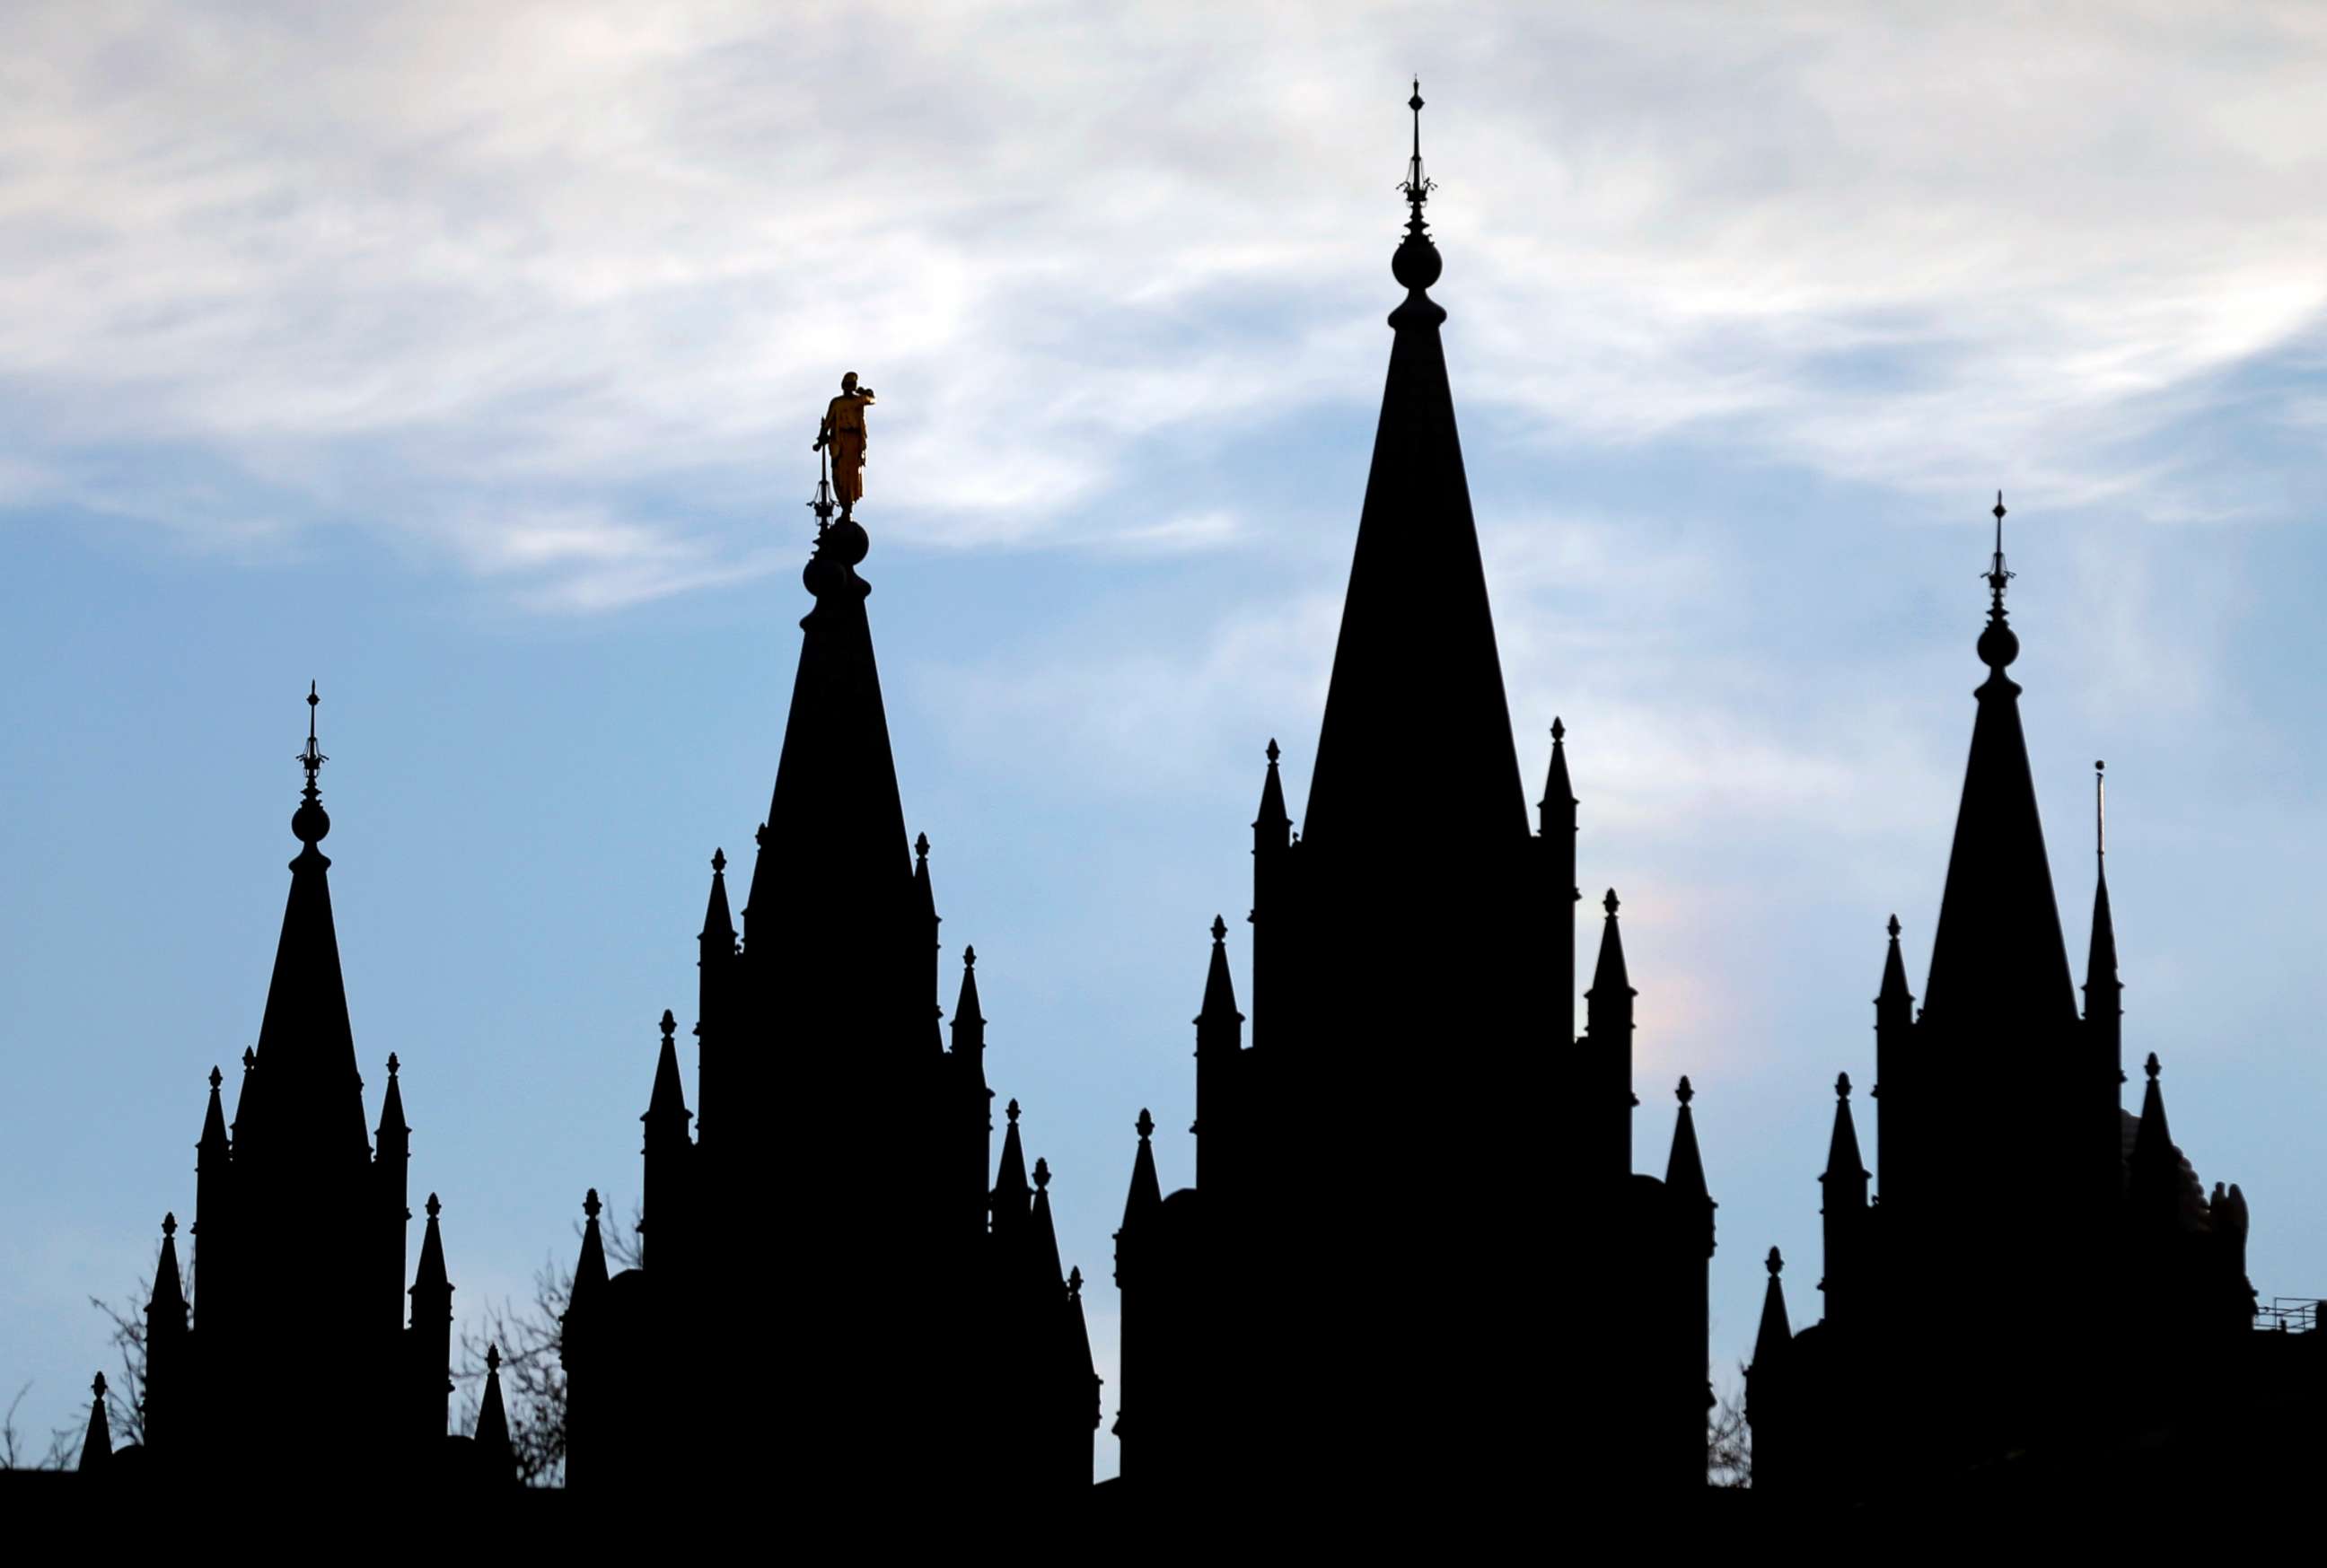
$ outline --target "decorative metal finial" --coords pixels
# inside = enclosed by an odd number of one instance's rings
[[[222,1075],[215,1063],[209,1075],[209,1085],[213,1093],[217,1093],[222,1083]]]
[[[2097,760],[2094,765],[2096,772],[2096,835],[2097,860],[2105,862],[2106,845],[2105,825],[2105,761]]]
[[[247,1047],[241,1059],[246,1074],[255,1069],[256,1061],[255,1048]]]
[[[1784,1265],[1780,1249],[1774,1246],[1770,1250],[1766,1261],[1766,1267],[1773,1279],[1780,1274]]]
[[[329,759],[320,751],[317,740],[315,710],[320,702],[315,682],[311,680],[311,691],[306,700],[310,707],[310,732],[304,750],[296,757],[306,775],[300,807],[295,810],[292,825],[294,835],[301,843],[312,845],[328,835],[331,819],[320,805],[318,778],[321,766]]]
[[[2158,1056],[2153,1051],[2148,1054],[2145,1065],[2145,1069],[2147,1078],[2154,1081],[2159,1078],[2162,1069]]]
[[[963,957],[965,968],[974,968],[977,959],[974,946],[965,946]],[[1012,1105],[1014,1108],[1014,1100]]]
[[[1419,94],[1417,76],[1414,80],[1412,95],[1406,104],[1414,117],[1413,147],[1406,178],[1399,188],[1406,196],[1417,224],[1421,221],[1420,210],[1435,183],[1425,176],[1419,147],[1419,115],[1425,103]]]
[[[1613,920],[1620,907],[1620,902],[1614,889],[1609,888],[1603,900],[1603,908],[1609,919]]]
[[[1005,1113],[1008,1122],[1014,1125],[1019,1120],[1021,1113],[1019,1104],[1014,1097],[1006,1105]]]
[[[1038,1191],[1046,1190],[1051,1179],[1051,1173],[1045,1158],[1038,1157],[1033,1171],[1033,1182]]]
[[[917,835],[914,844],[914,850],[918,861],[926,861],[930,853],[930,844],[925,832]]]
[[[1142,1142],[1147,1141],[1154,1131],[1154,1124],[1148,1110],[1144,1106],[1135,1125],[1137,1134]]]
[[[1222,917],[1217,913],[1210,930],[1216,947],[1223,945],[1227,929],[1226,922]]]
[[[673,1013],[667,1008],[660,1017],[659,1027],[664,1041],[668,1043],[676,1033],[676,1021]]]
[[[1550,731],[1556,747],[1563,742],[1565,731],[1563,721],[1556,714]]]
[[[2004,614],[2003,603],[2006,584],[2016,574],[2006,569],[2002,539],[2003,521],[2007,513],[2000,490],[1992,514],[1995,519],[1995,545],[1990,569],[1985,575],[1991,588],[1993,597],[1992,613],[1999,618]]]
[[[596,1190],[593,1187],[586,1191],[584,1208],[586,1218],[593,1225],[602,1210],[603,1206]]]
[[[2005,599],[2007,583],[2016,575],[2006,568],[2002,539],[2003,520],[2006,513],[2000,490],[1992,513],[1995,518],[1995,546],[1989,570],[1983,574],[1992,592],[1989,621],[1976,645],[1979,658],[1998,673],[2015,660],[2019,649],[2018,638],[2006,623]]]
[[[436,1220],[441,1211],[441,1204],[437,1194],[431,1192],[425,1206],[425,1209],[427,1218],[432,1222]]]
[[[496,1345],[490,1344],[485,1358],[490,1376],[497,1377],[499,1369],[501,1364],[501,1359]]]
[[[1902,928],[1894,911],[1890,917],[1887,925],[1888,935],[1894,944],[1899,939]]]
[[[103,1373],[99,1371],[96,1375],[90,1388],[95,1398],[101,1401],[105,1398],[107,1386]]]
[[[390,1078],[394,1078],[397,1075],[399,1069],[399,1062],[397,1053],[391,1052],[386,1062],[387,1069]]]
[[[1439,277],[1443,263],[1427,232],[1422,209],[1436,184],[1425,175],[1419,147],[1419,114],[1423,106],[1416,78],[1408,105],[1414,115],[1413,146],[1406,179],[1398,187],[1408,201],[1409,214],[1406,235],[1393,257],[1393,277],[1416,294],[1429,287]],[[1430,316],[1432,320],[1443,319],[1443,312]]]
[[[173,1212],[167,1212],[162,1224],[162,1229],[166,1238],[173,1237],[177,1227]]]
[[[1281,754],[1277,741],[1272,737],[1266,749],[1266,757],[1270,767],[1275,768],[1277,764]]]
[[[1079,1266],[1071,1267],[1067,1283],[1069,1300],[1079,1302],[1083,1282]]]
[[[1835,1086],[1838,1099],[1846,1100],[1851,1091],[1851,1086],[1849,1077],[1846,1071],[1839,1074]]]
[[[728,862],[724,854],[724,848],[716,847],[711,863],[715,876],[723,874]]]
[[[1687,1076],[1684,1075],[1679,1078],[1676,1092],[1677,1100],[1685,1107],[1690,1105],[1694,1097],[1694,1089]]]

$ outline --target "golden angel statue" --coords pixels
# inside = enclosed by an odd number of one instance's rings
[[[851,371],[843,376],[840,395],[830,400],[812,451],[831,449],[832,483],[843,519],[849,518],[854,503],[863,495],[863,470],[866,447],[865,408],[875,403],[874,392],[868,387],[860,387],[857,373]]]

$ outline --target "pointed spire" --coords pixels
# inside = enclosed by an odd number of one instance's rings
[[[1752,1366],[1758,1370],[1779,1357],[1790,1343],[1792,1337],[1780,1279],[1783,1263],[1780,1249],[1772,1246],[1766,1259],[1769,1279],[1756,1339]]]
[[[2181,1199],[2181,1157],[2172,1139],[2159,1079],[2162,1070],[2158,1056],[2152,1051],[2145,1062],[2147,1081],[2127,1172],[2135,1220],[2157,1226],[2171,1223],[2179,1213]]]
[[[1614,890],[1610,888],[1602,902],[1605,915],[1603,938],[1591,990],[1586,993],[1587,999],[1603,994],[1612,1001],[1619,997],[1628,998],[1638,994],[1630,986],[1618,920],[1620,901]]]
[[[1005,1113],[1007,1125],[992,1197],[993,1226],[997,1236],[1014,1232],[1028,1218],[1030,1189],[1019,1129],[1020,1104],[1014,1098],[1007,1103]]]
[[[1420,170],[1418,143],[1406,184],[1411,216],[1392,269],[1409,294],[1390,316],[1393,343],[1304,820],[1304,845],[1371,841],[1443,868],[1450,847],[1514,843],[1529,835],[1524,796],[1439,328],[1445,313],[1423,292],[1438,277],[1441,262],[1421,217],[1430,183]],[[1419,803],[1428,803],[1431,831],[1415,835],[1406,826]]]
[[[1051,1176],[1046,1160],[1038,1158],[1034,1169],[1034,1192],[1031,1212],[1033,1279],[1040,1292],[1059,1293],[1063,1287],[1063,1273],[1048,1190]]]
[[[426,1223],[414,1283],[407,1292],[415,1300],[414,1320],[416,1326],[421,1321],[421,1302],[442,1303],[447,1314],[453,1288],[447,1275],[439,1222],[442,1206],[436,1193],[431,1192],[425,1206]]]
[[[1835,1201],[1836,1192],[1855,1189],[1862,1204],[1864,1197],[1864,1185],[1872,1173],[1864,1168],[1849,1101],[1851,1084],[1847,1072],[1839,1074],[1835,1086],[1837,1102],[1826,1171],[1819,1178],[1826,1186],[1828,1204]]]
[[[515,1462],[500,1373],[501,1359],[496,1345],[489,1345],[486,1355],[487,1375],[473,1437],[480,1468],[485,1477],[495,1483],[515,1479]]]
[[[1257,853],[1262,848],[1284,848],[1289,842],[1291,820],[1287,813],[1278,764],[1281,753],[1276,741],[1272,737],[1266,749],[1266,766],[1263,790],[1257,817],[1253,824]]]
[[[2089,1025],[2101,1031],[2103,1055],[2113,1063],[2121,1060],[2122,992],[2111,903],[2106,875],[2104,761],[2096,761],[2096,879],[2086,979],[2083,988],[2086,998],[2085,1016]]]
[[[682,1138],[692,1114],[686,1107],[675,1043],[676,1019],[668,1008],[659,1019],[660,1044],[649,1107],[640,1117],[653,1130],[668,1132],[675,1128]]]
[[[1894,912],[1887,922],[1888,944],[1883,975],[1876,1003],[1877,1007],[1911,1005],[1914,998],[1909,990],[1901,946],[1902,926]]]
[[[256,1052],[248,1057],[246,1084],[234,1125],[238,1155],[258,1151],[286,1155],[289,1181],[308,1181],[320,1175],[317,1160],[368,1162],[370,1152],[326,872],[332,863],[315,847],[331,829],[315,781],[325,758],[316,744],[314,709],[320,699],[310,683],[310,734],[299,760],[307,779],[292,827],[304,848],[290,864],[293,875]]]
[[[724,873],[727,862],[723,849],[715,848],[711,862],[713,872],[703,929],[698,938],[706,953],[732,954],[735,944],[736,931],[730,911],[730,905]]]
[[[568,1313],[594,1303],[609,1281],[599,1220],[602,1204],[596,1189],[588,1189],[584,1204],[585,1218],[582,1242],[568,1301]]]
[[[974,947],[965,947],[963,974],[951,1023],[954,1055],[974,1057],[985,1050],[986,1021],[983,1014],[975,973],[976,956]],[[990,1127],[990,1102],[986,1112]]]
[[[146,1312],[150,1349],[153,1337],[182,1331],[186,1324],[187,1305],[182,1289],[181,1271],[173,1237],[178,1227],[173,1213],[168,1213],[162,1223],[163,1239]]]
[[[1123,1226],[1127,1230],[1135,1219],[1160,1209],[1162,1197],[1150,1140],[1154,1125],[1148,1110],[1143,1108],[1135,1125],[1138,1139],[1135,1165],[1124,1212]]]
[[[1990,677],[1977,690],[1977,708],[1925,994],[1923,1015],[1951,1029],[2045,1030],[2072,1022],[2077,1013],[2016,696],[2022,689],[2003,673],[2018,652],[2018,640],[2005,622],[2004,589],[2011,575],[2004,567],[1999,495],[1996,547],[1987,576],[1992,596],[1989,623],[1979,641],[1980,657],[1990,667]]]
[[[1201,1012],[1192,1022],[1200,1026],[1241,1024],[1244,1016],[1237,1009],[1233,983],[1225,949],[1226,922],[1218,913],[1211,926],[1212,945]],[[1235,1043],[1231,1036],[1228,1042]]]
[[[92,1403],[78,1469],[82,1474],[102,1473],[107,1467],[113,1455],[107,1407],[107,1382],[101,1370],[95,1377],[91,1385]]]
[[[1539,833],[1547,837],[1559,828],[1573,832],[1576,827],[1576,808],[1580,803],[1573,795],[1567,760],[1564,750],[1565,724],[1556,715],[1551,728],[1552,748],[1544,796],[1537,803]]]
[[[209,1076],[209,1093],[203,1125],[197,1147],[203,1156],[225,1155],[230,1146],[220,1094],[223,1076],[215,1064]]]
[[[1680,1077],[1676,1091],[1678,1107],[1664,1182],[1677,1199],[1701,1206],[1705,1216],[1706,1256],[1714,1251],[1714,1211],[1718,1206],[1710,1197],[1693,1119],[1692,1103],[1695,1094],[1688,1077]]]
[[[391,1148],[407,1148],[411,1129],[406,1123],[400,1089],[398,1057],[392,1051],[387,1059],[388,1082],[383,1096],[379,1122],[376,1133],[382,1161],[386,1160]]]

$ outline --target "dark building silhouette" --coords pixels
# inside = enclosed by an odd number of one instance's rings
[[[1195,1184],[1164,1198],[1145,1111],[1117,1255],[1122,1309],[1121,1475],[1124,1489],[1185,1507],[1363,1490],[1391,1516],[1445,1494],[1539,1486],[1546,1450],[1524,1427],[1540,1418],[1574,1434],[1559,1462],[1586,1483],[1685,1496],[1706,1486],[1707,1274],[1715,1223],[1684,1078],[1662,1179],[1634,1172],[1633,1002],[1613,891],[1607,893],[1582,1040],[1573,1035],[1578,817],[1560,723],[1532,826],[1514,745],[1439,329],[1445,313],[1427,294],[1442,264],[1425,228],[1416,89],[1407,232],[1392,262],[1406,297],[1390,315],[1391,355],[1305,817],[1294,832],[1271,741],[1253,835],[1249,1042],[1218,918],[1195,1033]],[[1608,1294],[1576,1288],[1572,1260],[1581,1257]]]
[[[1878,1172],[1864,1168],[1846,1074],[1841,1075],[1822,1187],[1823,1273],[1819,1321],[1791,1330],[1776,1249],[1747,1385],[1756,1491],[1785,1503],[1920,1506],[1935,1494],[2017,1507],[2156,1472],[2241,1507],[2285,1497],[2286,1455],[2316,1455],[2308,1413],[2327,1392],[2327,1335],[2276,1331],[2317,1326],[2315,1303],[2277,1303],[2258,1334],[2257,1293],[2247,1277],[2248,1206],[2238,1186],[2217,1182],[2210,1198],[2168,1130],[2158,1055],[2148,1053],[2139,1115],[2122,1109],[2123,1007],[2096,765],[2094,896],[2080,1014],[2051,880],[2013,678],[2021,643],[2007,620],[2003,499],[1999,494],[1975,723],[1921,1007],[1909,990],[1901,923],[1892,917],[1874,1013]]]
[[[1061,1257],[1035,1116],[1007,1102],[997,1150],[975,951],[965,947],[949,1019],[928,838],[909,840],[867,617],[866,533],[820,490],[793,703],[740,912],[715,851],[698,946],[695,1106],[687,1105],[676,1011],[661,1013],[642,1115],[640,1264],[612,1272],[597,1190],[589,1190],[563,1339],[568,1495],[584,1499],[700,1498],[862,1520],[875,1507],[952,1533],[1109,1515],[1133,1545],[1173,1534],[1249,1549],[1248,1519],[1347,1535],[1412,1526],[1495,1545],[1550,1492],[1596,1511],[1585,1527],[1691,1518],[1717,1502],[1707,1484],[1707,1288],[1716,1215],[1684,1077],[1672,1116],[1635,1130],[1634,998],[1614,890],[1607,891],[1576,1037],[1579,807],[1559,719],[1530,823],[1453,409],[1418,138],[1419,87],[1389,362],[1306,811],[1296,831],[1270,741],[1255,821],[1247,994],[1236,994],[1229,920],[1216,915],[1196,1017],[1191,1183],[1167,1194],[1153,1117],[1140,1109],[1115,1264],[1121,1325],[1120,1479],[1091,1489],[1101,1392],[1084,1326],[1083,1275]],[[2138,1117],[2121,1109],[2123,1007],[2106,879],[2099,875],[2079,1011],[2017,709],[2000,498],[1971,754],[1920,1012],[1893,919],[1876,1003],[1871,1170],[1846,1072],[1824,1162],[1822,1314],[1796,1332],[1774,1247],[1748,1383],[1756,1512],[1952,1508],[2068,1498],[2167,1472],[2212,1498],[2292,1496],[2313,1466],[2327,1339],[2294,1311],[2257,1320],[2238,1189],[2204,1190],[2172,1139],[2154,1054]],[[436,1196],[411,1255],[410,1140],[396,1056],[369,1132],[332,924],[312,693],[296,859],[265,1016],[229,1119],[217,1069],[201,1127],[187,1269],[166,1216],[148,1308],[145,1444],[115,1451],[100,1377],[79,1461],[84,1481],[221,1483],[257,1463],[278,1488],[425,1479],[443,1496],[513,1493],[509,1412],[491,1353],[472,1435],[447,1435],[453,1290]],[[337,1412],[327,1443],[301,1442],[312,1367],[330,1367]],[[745,1322],[741,1375],[706,1367],[699,1345]]]

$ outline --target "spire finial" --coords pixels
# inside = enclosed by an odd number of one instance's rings
[[[1978,639],[1977,650],[1982,661],[1999,672],[2014,661],[2020,646],[2016,636],[2007,625],[2005,598],[2007,584],[2015,574],[2006,568],[2002,539],[2003,520],[2006,514],[2000,490],[1992,513],[1995,519],[1995,546],[1988,571],[1983,574],[1991,590],[1991,606],[1988,624]]]
[[[220,1087],[223,1081],[222,1074],[215,1063],[210,1073],[208,1082],[212,1091],[216,1092]]]
[[[586,1218],[594,1223],[601,1212],[603,1206],[596,1190],[593,1187],[587,1190],[584,1205]]]
[[[1895,912],[1891,915],[1887,923],[1887,929],[1890,938],[1895,943],[1901,936],[1902,927]]]
[[[442,1207],[437,1194],[432,1191],[424,1208],[427,1218],[433,1221],[438,1218]]]
[[[1766,1261],[1766,1267],[1771,1275],[1774,1278],[1781,1272],[1783,1265],[1782,1256],[1779,1248],[1774,1246],[1770,1249]]]
[[[1603,900],[1603,908],[1609,919],[1614,919],[1620,907],[1620,902],[1614,889],[1609,888]]]
[[[715,876],[723,875],[727,862],[723,847],[715,847],[711,863]]]
[[[676,1027],[675,1015],[667,1008],[662,1014],[659,1025],[662,1037],[666,1042],[670,1041],[675,1034]]]
[[[318,778],[321,766],[329,759],[320,751],[317,740],[315,710],[320,702],[315,682],[311,680],[311,690],[306,701],[310,708],[310,732],[304,750],[296,758],[304,770],[305,781],[302,793],[302,804],[294,813],[292,826],[295,838],[304,844],[312,845],[328,835],[331,819],[320,805]]]
[[[2162,1069],[2160,1060],[2154,1051],[2148,1053],[2145,1066],[2145,1073],[2148,1078],[2154,1081],[2159,1078]]]
[[[1281,754],[1277,741],[1272,737],[1266,749],[1265,754],[1269,767],[1273,769],[1276,767]]]
[[[1138,1136],[1142,1142],[1148,1141],[1154,1130],[1154,1124],[1148,1110],[1143,1106],[1135,1126]]]
[[[1216,917],[1210,927],[1210,932],[1216,947],[1224,944],[1227,927],[1223,917],[1216,913]]]
[[[2096,840],[2097,860],[2105,863],[2106,846],[2105,826],[2105,761],[2098,759],[2094,764],[2096,774]]]
[[[501,1364],[501,1358],[498,1351],[497,1345],[489,1344],[487,1354],[485,1358],[490,1375],[497,1375]]]
[[[95,1376],[91,1387],[92,1394],[97,1399],[103,1400],[107,1392],[107,1384],[104,1375],[100,1369]]]
[[[1005,1113],[1008,1122],[1014,1125],[1020,1118],[1021,1112],[1019,1103],[1014,1098],[1007,1103]]]
[[[242,1066],[247,1073],[255,1069],[256,1056],[254,1048],[247,1047],[241,1058]]]
[[[1556,714],[1550,731],[1556,748],[1563,742],[1565,732],[1564,722]]]
[[[399,1069],[399,1061],[397,1054],[392,1051],[387,1060],[386,1064],[388,1074],[391,1078],[397,1078]]]
[[[925,862],[929,857],[930,846],[930,841],[925,832],[917,835],[913,846],[917,860]]]
[[[965,968],[974,968],[977,961],[977,957],[974,946],[965,946],[963,957]]]
[[[1046,1158],[1038,1157],[1033,1171],[1033,1184],[1038,1190],[1046,1190],[1051,1179],[1051,1175]]]
[[[1416,293],[1425,290],[1439,278],[1442,262],[1427,233],[1422,210],[1435,183],[1425,175],[1419,147],[1419,114],[1424,106],[1416,77],[1407,106],[1414,115],[1413,145],[1406,178],[1399,187],[1410,205],[1406,237],[1393,257],[1393,274],[1397,281]]]
[[[1687,1076],[1684,1075],[1679,1078],[1676,1092],[1677,1100],[1684,1106],[1689,1106],[1694,1097],[1694,1089]]]
[[[167,1212],[162,1225],[162,1230],[166,1238],[173,1237],[177,1227],[173,1212]]]
[[[1079,1302],[1083,1281],[1079,1266],[1070,1268],[1067,1283],[1068,1294],[1070,1301]]]
[[[1838,1099],[1847,1099],[1851,1091],[1851,1086],[1849,1077],[1846,1070],[1838,1075],[1835,1087]]]

